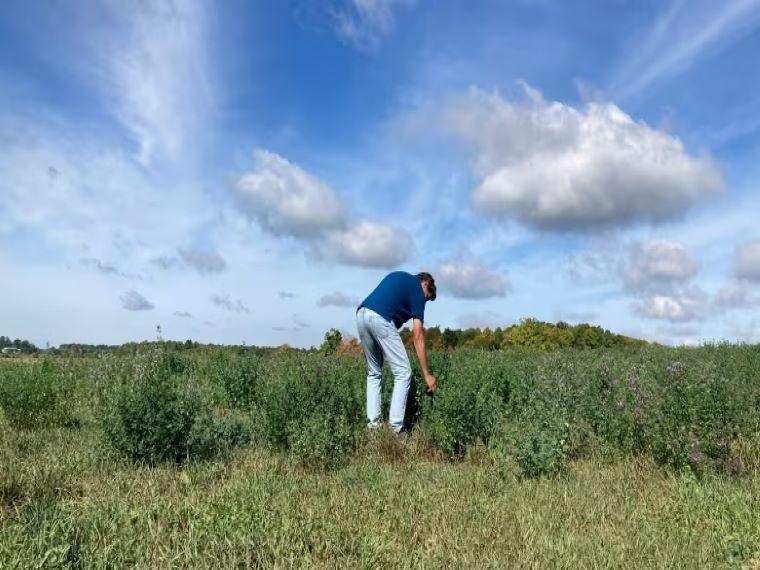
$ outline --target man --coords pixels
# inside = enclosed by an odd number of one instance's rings
[[[436,299],[436,288],[434,279],[429,273],[423,272],[416,275],[400,271],[388,274],[357,309],[357,323],[358,333],[367,362],[367,413],[368,427],[375,428],[380,424],[381,374],[384,360],[388,361],[394,377],[394,383],[389,418],[390,427],[398,434],[403,428],[406,404],[411,378],[411,369],[407,353],[398,330],[411,317],[413,342],[428,391],[432,393],[436,387],[436,380],[427,367],[427,363],[423,323],[425,303]]]

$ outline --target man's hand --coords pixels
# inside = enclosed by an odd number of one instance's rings
[[[427,385],[427,391],[432,394],[435,390],[437,386],[437,382],[435,377],[428,371],[424,376],[425,381]]]

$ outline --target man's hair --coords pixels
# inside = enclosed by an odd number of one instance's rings
[[[436,296],[436,288],[435,281],[433,277],[430,273],[426,272],[421,272],[417,275],[423,283],[427,283],[427,288],[430,295],[430,300],[435,302]]]

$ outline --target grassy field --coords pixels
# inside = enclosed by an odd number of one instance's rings
[[[0,568],[70,567],[599,567],[758,568],[760,557],[760,462],[757,409],[756,348],[718,347],[705,349],[545,355],[469,353],[433,356],[442,385],[435,399],[425,399],[416,384],[410,405],[416,410],[412,432],[401,439],[386,430],[367,434],[362,428],[362,361],[358,357],[281,354],[256,358],[231,354],[189,355],[41,363],[2,364],[0,401]],[[620,393],[606,394],[623,377],[627,396],[643,395],[621,406]],[[587,388],[614,363],[619,367],[609,381]],[[653,393],[660,381],[676,399]],[[721,391],[710,383],[713,376],[730,389]],[[173,440],[181,453],[164,443]]]

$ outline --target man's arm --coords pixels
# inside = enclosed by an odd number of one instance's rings
[[[428,387],[428,392],[433,392],[436,387],[436,379],[430,372],[427,365],[427,360],[424,330],[422,320],[414,318],[413,321],[413,331],[412,331],[414,347],[418,358],[423,377]]]

